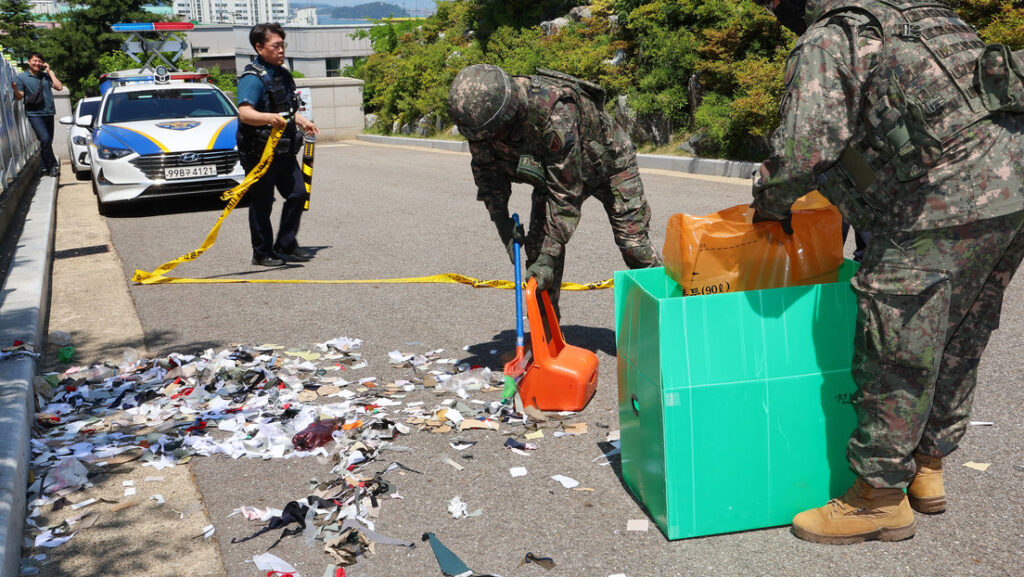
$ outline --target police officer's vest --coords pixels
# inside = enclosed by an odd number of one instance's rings
[[[866,14],[881,34],[883,49],[876,59],[869,86],[865,86],[866,108],[861,119],[867,127],[865,141],[853,145],[834,168],[818,176],[822,191],[837,203],[856,228],[869,229],[888,208],[872,201],[878,178],[882,172],[900,182],[908,182],[922,177],[941,159],[945,144],[967,128],[1000,112],[1024,112],[1024,87],[1015,95],[1007,82],[999,83],[998,78],[1021,80],[1021,75],[1010,66],[1016,63],[1005,48],[998,45],[987,47],[971,27],[943,3],[926,0],[859,0],[845,3],[821,16],[819,22],[849,12]],[[993,61],[1004,53],[1007,57],[1001,64]]]
[[[573,102],[580,114],[580,128],[581,148],[584,154],[583,179],[587,184],[595,184],[613,173],[615,159],[612,144],[612,119],[604,110],[605,92],[599,85],[556,71],[538,69],[536,75],[530,76],[527,89],[524,123],[528,127],[541,129],[546,126],[555,106],[560,102]],[[558,146],[559,142],[552,142],[551,135],[535,130],[528,130],[526,148],[536,150]],[[522,177],[530,168],[522,163],[517,173]],[[535,179],[525,178],[525,180],[543,181],[543,175],[538,172]]]
[[[259,78],[265,88],[269,108],[260,112],[276,112],[289,120],[274,152],[275,156],[289,154],[294,156],[302,145],[302,140],[298,137],[294,114],[298,111],[298,102],[295,94],[296,86],[293,77],[287,69],[282,68],[271,79],[264,66],[255,61],[246,66],[240,78],[250,74]],[[252,164],[258,161],[273,129],[268,126],[252,126],[240,122],[236,138],[240,153]]]

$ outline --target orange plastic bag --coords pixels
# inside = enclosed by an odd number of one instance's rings
[[[673,215],[669,220],[663,254],[667,274],[679,283],[685,295],[701,295],[835,282],[842,259],[842,219],[837,209],[818,193],[814,192],[799,199],[793,206],[792,235],[787,235],[778,222],[770,221],[752,223],[753,209],[745,205],[736,206],[702,217],[679,214]]]

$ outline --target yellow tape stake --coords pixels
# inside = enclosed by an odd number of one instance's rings
[[[242,182],[222,195],[221,199],[228,202],[219,218],[199,248],[161,265],[151,272],[136,270],[132,278],[134,282],[146,285],[153,284],[411,284],[424,283],[447,284],[463,284],[478,288],[514,289],[514,280],[481,280],[454,273],[446,273],[429,276],[385,279],[333,280],[242,279],[206,279],[170,277],[164,275],[182,263],[195,260],[215,243],[222,223],[234,209],[251,186],[265,174],[273,159],[273,151],[281,136],[284,128],[275,128],[272,132],[258,164],[246,176]],[[562,282],[562,290],[575,291],[598,290],[613,287],[613,279],[583,284],[568,282]]]

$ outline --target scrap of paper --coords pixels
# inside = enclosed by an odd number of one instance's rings
[[[579,486],[579,482],[576,480],[566,476],[560,475],[555,475],[550,478],[560,483],[564,488],[568,489],[572,489]]]
[[[542,438],[544,437],[543,431],[537,430],[526,434],[524,438],[531,440]]]
[[[512,477],[521,477],[527,475],[527,469],[524,467],[510,467],[510,473]]]
[[[648,531],[649,527],[649,519],[633,519],[627,521],[627,531],[639,531],[644,532]]]
[[[466,468],[447,457],[445,457],[443,461],[457,470],[460,471],[464,470]]]
[[[991,463],[976,463],[972,461],[964,463],[964,466],[978,471],[985,472],[990,467]]]

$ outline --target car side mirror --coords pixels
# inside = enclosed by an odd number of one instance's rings
[[[75,123],[76,126],[84,128],[91,128],[93,120],[93,115],[86,115],[78,118],[78,119]],[[63,124],[63,119],[61,121]]]
[[[59,123],[65,125],[71,125],[73,122],[73,117],[71,116],[64,116],[59,119]]]

